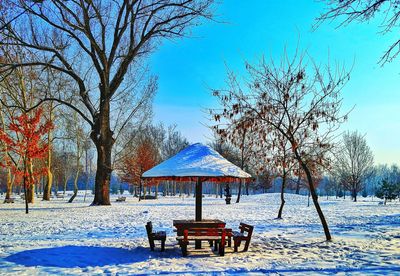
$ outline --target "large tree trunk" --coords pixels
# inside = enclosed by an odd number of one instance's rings
[[[11,198],[12,190],[13,183],[11,175],[11,169],[9,168],[7,168],[7,180],[5,181],[7,181],[6,185],[7,183],[7,189],[6,191],[5,202],[6,200]]]
[[[112,147],[110,143],[104,142],[100,142],[96,144],[97,152],[97,168],[95,180],[95,190],[94,199],[92,205],[110,205],[110,198],[109,193],[111,177],[112,168],[111,167],[111,153]]]
[[[111,155],[114,142],[113,133],[110,128],[110,99],[109,101],[106,91],[100,88],[102,95],[100,105],[100,111],[94,119],[94,125],[91,134],[91,138],[96,146],[97,152],[97,168],[95,180],[95,190],[94,199],[92,205],[110,205],[110,185],[112,169]]]
[[[284,173],[282,177],[281,193],[280,198],[281,196],[281,203],[278,213],[277,219],[281,219],[282,217],[282,213],[285,202],[284,196],[284,192],[286,184],[286,173]]]
[[[51,148],[52,142],[52,134],[51,130],[49,130],[48,135],[48,143],[49,147],[47,159],[47,179],[46,183],[44,187],[43,195],[43,199],[41,200],[50,200],[51,194],[51,190],[53,182],[52,165],[52,146]],[[51,103],[50,110],[50,120],[52,123],[53,119],[52,112],[53,114],[53,107]]]
[[[352,195],[354,202],[357,202],[357,193],[356,189],[353,189]]]
[[[44,187],[43,196],[43,200],[47,200],[46,201],[50,200],[51,194],[51,190],[53,182],[53,174],[52,174],[50,165],[48,165],[47,172],[47,178],[46,183]],[[49,154],[50,156],[50,151]]]
[[[6,182],[7,187],[5,201],[11,198],[12,190],[12,186],[13,182],[11,178],[11,169],[8,165],[7,167],[7,184]],[[4,119],[2,111],[0,109],[0,120],[3,128],[3,132],[5,132],[6,131]],[[6,144],[3,145],[4,149],[4,155],[7,156],[8,154],[8,148]]]

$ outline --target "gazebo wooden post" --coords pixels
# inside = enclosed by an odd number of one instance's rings
[[[196,198],[195,202],[196,204],[195,211],[196,209],[195,220],[197,221],[201,221],[202,219],[202,183],[200,179],[200,177],[197,178],[196,187]]]
[[[195,202],[196,206],[195,209],[195,220],[197,221],[201,221],[202,219],[202,183],[200,177],[197,177],[196,186],[196,197]],[[195,243],[195,247],[196,249],[200,249],[201,247],[201,242],[200,240],[196,240]]]

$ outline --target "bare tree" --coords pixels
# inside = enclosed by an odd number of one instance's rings
[[[396,0],[322,0],[321,2],[327,2],[327,10],[322,13],[317,19],[317,26],[326,21],[330,22],[335,19],[341,20],[340,26],[347,25],[355,21],[362,22],[368,22],[379,15],[381,15],[381,22],[380,26],[382,29],[381,34],[391,33],[392,31],[397,29],[399,23],[400,15],[399,2]],[[396,58],[400,52],[400,38],[390,44],[389,48],[385,51],[380,60],[380,63],[390,62]]]
[[[168,128],[166,132],[166,137],[164,142],[162,146],[162,153],[163,159],[167,159],[173,156],[188,146],[189,146],[189,143],[187,139],[177,130],[176,129],[177,125],[170,125],[172,126],[168,126]]]
[[[155,78],[143,78],[142,60],[165,39],[172,39],[185,36],[189,27],[199,23],[199,18],[211,18],[210,10],[213,0],[160,0],[138,1],[134,0],[112,1],[69,1],[57,0],[39,1],[33,6],[31,1],[15,0],[5,0],[4,9],[1,14],[3,22],[9,22],[10,18],[16,18],[2,30],[0,46],[20,47],[23,51],[32,53],[31,58],[17,62],[5,62],[1,64],[1,72],[7,72],[20,67],[31,66],[59,71],[67,76],[74,84],[71,88],[71,95],[79,100],[73,103],[66,99],[53,94],[45,95],[38,104],[47,101],[56,101],[74,109],[91,126],[91,138],[97,148],[97,168],[95,184],[95,196],[92,205],[110,205],[109,190],[112,168],[112,149],[119,132],[133,116],[139,114],[142,107],[150,102],[156,86]],[[131,90],[135,100],[130,107],[126,101],[125,116],[126,120],[116,130],[111,126],[113,109],[113,101],[118,101],[121,92]],[[16,15],[24,11],[17,19]]]
[[[297,55],[292,59],[288,59],[286,52],[279,65],[275,65],[273,61],[267,63],[264,59],[256,66],[246,63],[248,78],[243,81],[237,79],[235,73],[229,72],[228,79],[229,89],[221,90],[215,90],[213,94],[218,97],[223,108],[211,112],[217,124],[215,128],[222,136],[229,140],[238,133],[237,129],[247,128],[258,134],[259,139],[253,139],[253,143],[260,146],[266,144],[271,151],[283,139],[289,142],[293,156],[304,172],[308,183],[313,202],[322,224],[327,241],[332,239],[325,217],[319,204],[313,177],[314,168],[319,166],[323,167],[329,165],[328,153],[333,147],[334,132],[345,118],[340,113],[341,102],[340,91],[349,78],[348,73],[343,69],[332,70],[329,66],[323,70],[311,60],[312,69],[305,65],[303,55]],[[261,155],[268,156],[269,152],[260,152]]]
[[[339,151],[335,154],[336,158],[333,169],[343,185],[344,185],[345,189],[351,192],[353,200],[357,202],[357,193],[364,189],[366,180],[373,170],[373,153],[367,144],[364,136],[357,132],[348,132],[343,135],[343,140]]]
[[[81,163],[81,158],[83,154],[84,148],[84,142],[86,139],[85,135],[84,130],[81,125],[82,125],[82,122],[80,121],[76,112],[74,112],[73,115],[73,122],[70,122],[70,125],[69,125],[72,129],[69,131],[74,137],[75,158],[75,168],[74,187],[73,194],[69,200],[68,202],[71,204],[77,195],[78,191],[78,181],[80,173],[82,168]]]

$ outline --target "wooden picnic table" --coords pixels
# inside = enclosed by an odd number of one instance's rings
[[[182,236],[185,229],[192,228],[225,228],[226,223],[220,220],[216,219],[204,219],[200,221],[192,220],[173,220],[173,225],[176,229],[177,233],[178,236]]]
[[[225,228],[226,223],[220,220],[216,219],[204,219],[200,221],[192,220],[173,220],[173,225],[176,229],[177,235],[178,237],[184,235],[184,231],[185,229],[196,228],[210,229],[211,228]],[[196,243],[195,248],[200,250],[201,246],[201,240],[197,240]]]

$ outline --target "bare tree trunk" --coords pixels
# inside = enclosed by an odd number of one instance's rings
[[[29,212],[28,201],[27,184],[26,178],[27,176],[27,167],[26,160],[22,161],[24,162],[24,174],[25,174],[23,178],[23,183],[25,203],[25,209],[27,215]]]
[[[286,172],[283,172],[282,178],[281,191],[280,198],[281,196],[281,204],[278,213],[277,219],[281,219],[282,217],[282,213],[285,202],[284,196],[284,192],[286,184]]]
[[[11,198],[12,189],[13,187],[13,183],[11,175],[11,169],[9,168],[7,168],[7,181],[6,179],[7,183],[6,182],[7,186],[7,187],[5,199],[6,200]]]
[[[27,196],[28,203],[34,203],[35,186],[33,176],[33,165],[31,159],[28,166],[28,173],[30,180],[30,184],[27,190]]]
[[[78,184],[79,172],[79,168],[78,166],[74,180],[74,189],[73,194],[69,200],[68,203],[72,203],[76,196],[77,196],[78,190]]]
[[[312,197],[313,202],[319,216],[326,238],[327,242],[328,241],[332,240],[328,225],[325,218],[321,208],[318,202],[318,197],[315,190],[313,181],[311,173],[307,165],[299,158],[298,153],[295,154],[297,158],[300,162],[303,169],[306,174],[309,185],[309,189]]]
[[[94,125],[90,136],[96,146],[97,152],[97,168],[95,182],[95,196],[92,205],[110,205],[110,185],[112,169],[112,162],[111,158],[113,145],[115,141],[113,137],[113,133],[110,128],[110,100],[107,96],[103,96],[100,104],[100,108],[94,119]],[[109,95],[109,87],[105,87],[101,84],[100,90],[102,95]]]
[[[48,135],[48,143],[49,147],[47,159],[47,179],[43,192],[43,199],[41,200],[46,200],[46,201],[50,200],[52,184],[53,184],[52,162],[52,132],[53,131],[49,130]],[[51,101],[50,105],[50,109],[49,116],[50,116],[49,120],[53,123],[53,105]]]
[[[141,201],[142,188],[142,184],[143,185],[141,180],[140,179],[139,186],[139,192],[138,201]]]
[[[356,202],[357,202],[357,190],[355,189],[353,189],[352,198],[353,196],[353,201]]]
[[[300,188],[300,181],[301,179],[299,175],[297,181],[296,185],[296,189],[295,193],[298,194],[299,194]]]
[[[12,185],[13,183],[11,175],[11,169],[8,165],[7,168],[7,180],[6,185],[7,187],[5,201],[11,198],[12,188],[13,187]],[[4,118],[1,109],[0,110],[0,117],[3,130],[4,133],[6,131]],[[9,155],[8,154],[8,148],[6,144],[4,144],[3,147],[5,156]]]
[[[66,176],[64,177],[64,181],[63,194],[65,195],[67,187],[68,179],[70,179]]]
[[[240,201],[241,192],[242,186],[242,180],[240,180],[238,191],[236,203],[239,203]]]

